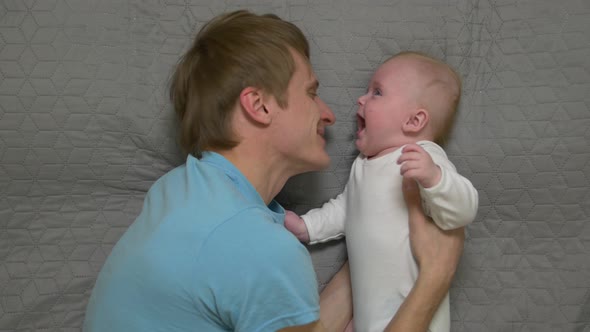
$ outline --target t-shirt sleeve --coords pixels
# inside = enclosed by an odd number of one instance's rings
[[[316,278],[310,256],[306,248],[290,233],[281,225],[275,223],[263,214],[254,211],[224,223],[213,233],[200,250],[197,261],[195,274],[198,281],[195,291],[195,304],[200,312],[224,327],[236,331],[274,331],[290,326],[304,325],[319,320],[319,298]]]

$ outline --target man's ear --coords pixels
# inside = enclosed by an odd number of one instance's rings
[[[264,102],[264,93],[261,89],[253,87],[247,87],[242,90],[239,96],[239,99],[242,110],[247,118],[256,123],[263,125],[267,125],[271,123],[272,117],[266,106]]]
[[[419,108],[411,112],[405,123],[403,125],[402,130],[407,133],[418,133],[425,128],[429,121],[429,114],[427,110],[423,108]]]

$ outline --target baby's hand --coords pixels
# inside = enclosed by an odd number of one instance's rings
[[[403,148],[402,153],[397,162],[401,164],[400,173],[405,178],[413,179],[419,183],[423,188],[429,188],[434,186],[439,183],[442,175],[440,168],[434,162],[429,154],[420,146],[416,144],[408,144]]]
[[[287,209],[285,215],[285,220],[284,224],[286,228],[296,236],[301,242],[308,243],[310,239],[309,238],[307,227],[304,222],[302,218],[295,213]]]

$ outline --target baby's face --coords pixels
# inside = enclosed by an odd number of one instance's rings
[[[409,118],[410,111],[416,108],[414,71],[409,69],[409,65],[405,59],[394,58],[381,65],[374,74],[369,83],[366,94],[358,98],[357,124],[358,129],[356,134],[357,138],[355,142],[359,151],[367,157],[377,157],[398,148],[405,143],[402,126]]]

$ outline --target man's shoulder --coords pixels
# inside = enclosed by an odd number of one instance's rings
[[[252,205],[241,209],[221,222],[214,232],[214,236],[236,241],[254,248],[266,248],[273,249],[277,255],[286,251],[299,250],[302,246],[292,233],[291,233],[280,223],[275,221],[279,216],[261,206]]]

